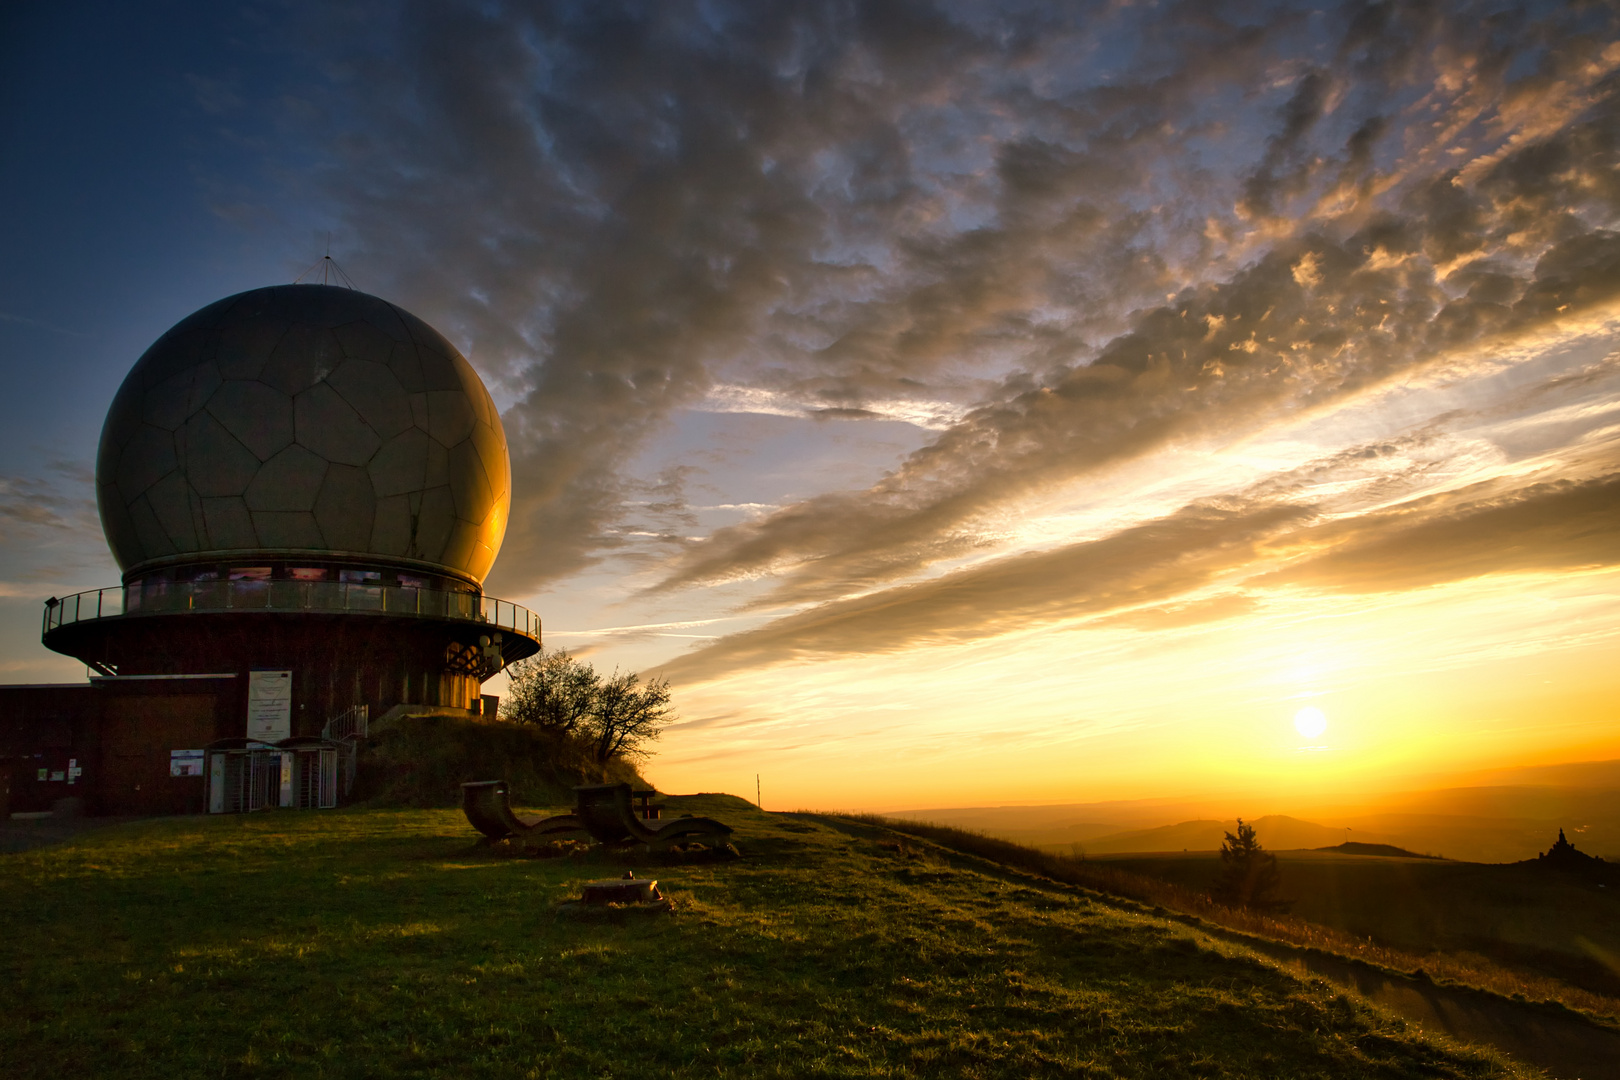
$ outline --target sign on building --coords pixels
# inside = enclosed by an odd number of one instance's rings
[[[255,671],[249,674],[248,712],[246,738],[272,744],[291,736],[291,671]]]
[[[200,749],[193,750],[170,750],[170,777],[200,777],[204,775],[204,765],[205,751]]]

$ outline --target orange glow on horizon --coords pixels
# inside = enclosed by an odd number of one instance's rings
[[[1300,596],[1243,618],[1152,637],[1078,622],[1062,630],[1008,635],[990,642],[885,656],[792,662],[681,690],[687,723],[651,767],[656,782],[677,789],[763,773],[781,806],[810,806],[881,810],[904,806],[1079,802],[1211,792],[1262,801],[1334,790],[1369,794],[1401,788],[1441,773],[1620,756],[1620,676],[1612,666],[1618,573],[1593,581],[1486,580],[1366,603]],[[1554,602],[1565,616],[1543,626],[1562,641],[1525,639],[1526,620],[1508,614]]]

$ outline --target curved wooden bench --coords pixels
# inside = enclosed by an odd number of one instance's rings
[[[632,787],[625,783],[576,786],[576,818],[593,838],[604,845],[639,841],[653,851],[678,842],[700,843],[709,848],[721,848],[729,844],[732,828],[711,818],[686,815],[654,824],[640,819],[632,805]]]
[[[535,815],[520,817],[510,809],[508,783],[502,779],[462,783],[464,813],[472,826],[494,842],[510,836],[523,838],[550,837],[560,838],[567,833],[584,833],[584,826],[580,818],[573,814],[546,817]]]

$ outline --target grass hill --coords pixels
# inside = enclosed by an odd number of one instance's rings
[[[1430,964],[1446,958],[1482,958],[1613,998],[1620,997],[1620,888],[1531,863],[1501,865],[1457,862],[1416,857],[1341,853],[1336,851],[1277,851],[1282,895],[1292,900],[1290,914],[1308,923],[1404,952]],[[1195,893],[1208,890],[1223,867],[1215,854],[1103,857],[1106,865],[1163,880]]]
[[[0,939],[0,1058],[6,1077],[570,1077],[574,1076],[903,1077],[1530,1077],[1533,1071],[1390,1017],[1230,935],[1132,900],[1110,897],[863,822],[807,815],[768,815],[731,796],[668,797],[672,811],[716,815],[735,826],[741,860],[655,863],[646,855],[583,853],[543,860],[480,845],[458,811],[377,809],[155,820],[105,827],[58,846],[0,857],[0,895],[8,930]],[[674,913],[570,917],[557,907],[589,881],[629,870],[659,879]]]
[[[1375,856],[1399,858],[1422,858],[1435,859],[1439,856],[1421,855],[1390,844],[1347,841],[1343,843],[1316,849],[1320,851],[1334,852],[1347,855]]]
[[[639,787],[649,786],[630,763],[615,759],[605,764],[596,761],[588,741],[531,726],[469,716],[407,713],[373,724],[368,739],[361,744],[353,801],[376,807],[446,807],[459,805],[459,783],[503,776],[518,790],[545,801],[571,802],[573,786],[606,782],[630,782]]]

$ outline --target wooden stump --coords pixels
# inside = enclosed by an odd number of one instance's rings
[[[662,899],[655,879],[636,879],[628,871],[623,879],[607,879],[588,882],[583,887],[582,901],[586,904],[595,905],[618,904],[637,904],[654,902]]]

